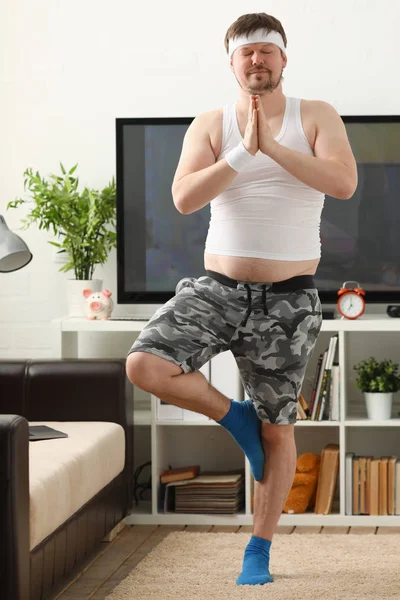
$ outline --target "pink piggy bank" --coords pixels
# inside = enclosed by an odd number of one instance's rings
[[[83,295],[85,298],[85,308],[86,318],[90,320],[99,319],[104,320],[109,318],[112,312],[114,304],[111,298],[112,292],[104,288],[101,292],[93,292],[93,290],[87,288],[83,290]]]

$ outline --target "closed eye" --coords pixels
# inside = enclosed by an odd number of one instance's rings
[[[272,54],[272,52],[270,51],[266,52],[268,51],[262,51],[263,54]],[[242,55],[247,56],[249,56],[253,53],[251,52],[247,52],[249,53],[245,53]]]

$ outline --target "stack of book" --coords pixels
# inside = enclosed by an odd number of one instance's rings
[[[160,502],[163,512],[192,513],[219,513],[234,514],[244,509],[245,494],[244,485],[244,469],[240,469],[234,472],[205,472],[198,474],[197,468],[181,468],[179,473],[174,473],[170,470],[161,475]],[[175,477],[166,482],[164,476]],[[182,479],[178,477],[184,477],[185,473],[190,476]]]
[[[319,355],[312,388],[310,401],[308,403],[302,394],[300,394],[297,417],[298,419],[302,420],[306,419],[314,421],[330,420],[337,421],[340,419],[339,386],[339,366],[335,359],[338,337],[337,333],[331,337],[328,348],[324,352]]]
[[[345,507],[347,515],[400,515],[400,460],[395,456],[384,456],[380,458],[375,458],[371,456],[360,456],[348,451],[345,458],[346,478]]]

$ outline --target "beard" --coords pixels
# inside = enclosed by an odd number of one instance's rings
[[[257,75],[258,74],[248,74],[249,82],[246,87],[240,86],[244,89],[252,94],[259,94],[263,92],[270,93],[274,91],[280,84],[283,79],[283,68],[280,74],[276,79],[273,79],[271,71],[261,72]]]

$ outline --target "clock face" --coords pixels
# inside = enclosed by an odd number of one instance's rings
[[[338,306],[340,311],[345,317],[350,318],[355,318],[359,316],[363,313],[364,309],[364,301],[362,297],[355,293],[346,293],[339,297],[338,302]]]

